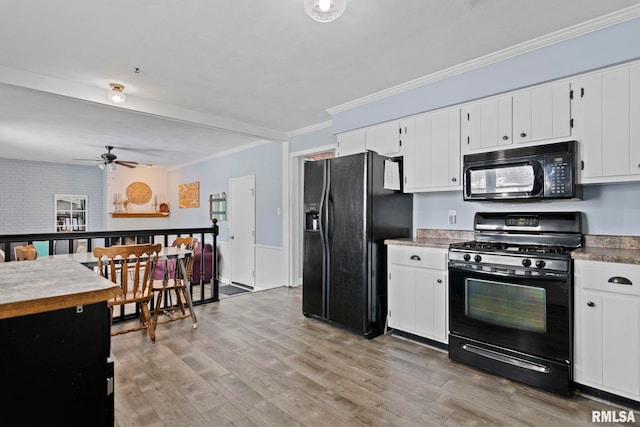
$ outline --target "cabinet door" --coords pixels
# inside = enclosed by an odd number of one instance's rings
[[[429,164],[432,172],[431,187],[455,187],[460,186],[460,171],[461,167],[460,146],[460,110],[457,109],[435,112],[432,117],[431,158]]]
[[[462,121],[463,151],[465,152],[503,145],[508,145],[512,143],[512,97],[509,95],[496,98],[493,98],[464,106],[463,109]]]
[[[583,181],[602,176],[602,89],[602,77],[599,73],[572,82],[571,86],[573,91],[572,112],[574,123],[573,134],[579,142],[580,174],[581,181]]]
[[[640,392],[640,350],[639,345],[640,335],[640,302],[625,295],[612,294],[602,297],[602,359],[603,366],[602,383],[608,387],[638,396]]]
[[[481,102],[480,111],[480,134],[481,142],[480,144],[482,148],[499,146],[500,145],[508,145],[512,143],[512,96],[505,96]]]
[[[632,118],[630,126],[630,173],[633,175],[640,175],[640,120],[637,119],[640,118],[640,65],[636,65],[630,68],[630,117]]]
[[[518,143],[529,142],[532,140],[531,135],[532,123],[532,119],[531,115],[532,111],[532,91],[529,90],[518,93],[513,96],[513,140]]]
[[[460,110],[456,108],[418,116],[415,120],[414,137],[410,139],[410,143],[404,145],[403,150],[404,157],[405,191],[410,192],[445,190],[453,189],[460,186],[461,161],[460,150]]]
[[[602,339],[602,297],[585,291],[578,302],[577,312],[578,312],[579,323],[576,327],[577,338],[576,363],[581,366],[582,378],[577,378],[577,380],[582,380],[597,384],[602,384],[602,367],[603,361],[602,348],[603,344]]]
[[[629,68],[625,68],[602,73],[602,137],[603,147],[607,147],[602,152],[602,171],[604,176],[629,175],[630,112],[629,107],[630,93]]]
[[[411,192],[430,187],[432,185],[430,164],[432,160],[432,114],[419,115],[415,120],[414,129],[414,137],[410,139],[410,144],[404,146],[405,152],[403,165],[405,177],[405,191]]]
[[[517,143],[523,143],[570,136],[570,86],[569,81],[557,84],[541,86],[533,89],[520,92],[513,96],[513,140]]]
[[[435,290],[435,277],[432,271],[424,269],[415,271],[415,296],[413,303],[415,306],[415,331],[417,335],[430,338],[434,336],[435,318],[434,308]]]
[[[413,145],[416,136],[415,129],[415,118],[411,117],[400,121],[399,124],[399,152],[395,154],[404,156],[406,147]]]
[[[434,273],[434,289],[433,310],[434,316],[433,339],[444,343],[448,343],[448,292],[447,273]]]
[[[574,127],[576,138],[580,140],[581,182],[602,182],[607,178],[617,181],[627,180],[631,174],[636,174],[640,169],[634,163],[640,154],[637,149],[640,142],[632,140],[632,131],[637,132],[637,125],[631,122],[631,112],[638,109],[635,88],[638,77],[636,70],[629,67],[623,67],[576,80],[573,85],[575,110],[574,119]]]
[[[415,332],[415,274],[413,269],[401,267],[392,263],[389,267],[388,290],[388,326],[392,328],[412,333]]]
[[[398,122],[396,121],[371,127],[366,129],[366,142],[365,146],[367,150],[374,151],[381,155],[388,156],[397,155],[400,151],[400,127]]]
[[[365,143],[365,130],[358,130],[342,133],[337,135],[337,140],[336,157],[340,157],[353,154],[366,152]]]

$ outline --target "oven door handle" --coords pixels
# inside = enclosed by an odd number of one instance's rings
[[[625,285],[632,285],[632,282],[628,279],[624,277],[616,276],[615,277],[611,277],[608,281],[608,283],[618,284]]]

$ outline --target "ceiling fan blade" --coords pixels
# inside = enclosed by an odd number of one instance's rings
[[[137,162],[119,161],[117,160],[113,163],[115,163],[122,166],[130,168],[135,168],[138,163]]]

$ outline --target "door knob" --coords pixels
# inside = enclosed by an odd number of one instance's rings
[[[596,306],[595,305],[595,303],[591,301],[589,301],[588,303],[587,301],[587,306],[592,307]]]

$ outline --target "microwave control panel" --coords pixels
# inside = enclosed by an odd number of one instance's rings
[[[574,197],[573,190],[573,166],[572,162],[573,158],[569,153],[565,154],[549,155],[545,156],[544,175],[544,190],[545,196],[564,197]]]

